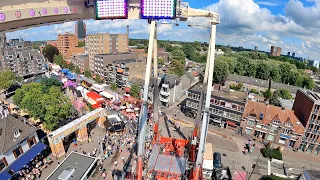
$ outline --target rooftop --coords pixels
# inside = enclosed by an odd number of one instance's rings
[[[135,59],[125,59],[123,60],[116,60],[112,62],[115,63],[121,63],[125,64],[130,63],[141,62],[143,61],[139,61]]]
[[[269,83],[268,80],[264,80],[251,77],[237,75],[235,74],[230,74],[227,78],[227,80],[232,81],[240,82],[242,83],[249,84],[253,85],[267,88],[269,87]],[[272,82],[271,84],[271,88],[274,89],[285,89],[289,90],[292,93],[296,93],[299,87],[285,84],[276,82]]]
[[[274,120],[278,120],[282,123],[291,123],[294,131],[299,134],[303,134],[304,130],[303,126],[295,115],[293,110],[287,109],[283,109],[280,107],[265,104],[265,103],[254,102],[249,100],[246,104],[244,112],[242,117],[244,118],[250,115],[250,116],[254,116],[260,118],[261,118],[259,124],[264,124],[266,125],[270,123]]]
[[[8,115],[5,118],[4,114],[8,114],[9,113],[5,111],[8,111],[2,106],[0,106],[0,113],[3,115],[0,115],[0,154],[2,154],[6,152],[21,142],[21,141],[35,133],[37,129],[23,122],[23,118],[22,117],[16,118],[10,115]],[[20,135],[18,136],[14,135],[17,131]]]
[[[59,176],[63,173],[66,168],[74,168],[75,171],[73,172],[71,177],[67,180],[79,180],[83,178],[93,166],[94,164],[97,160],[93,157],[92,157],[74,152],[71,152],[68,156],[53,172],[46,180],[57,180]]]
[[[302,93],[314,102],[316,102],[320,103],[320,94],[312,91],[300,88],[300,89],[297,90]]]
[[[212,96],[216,96],[221,97],[232,100],[244,102],[247,98],[247,94],[244,92],[235,91],[231,91],[228,89],[223,89],[219,91],[213,90],[213,87],[212,89]],[[206,92],[206,88],[203,88],[203,84],[201,83],[199,83],[190,88],[190,90],[191,90],[199,92]]]

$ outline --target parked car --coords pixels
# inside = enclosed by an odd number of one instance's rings
[[[214,161],[214,168],[217,169],[222,168],[221,157],[221,153],[217,152],[216,151],[213,155]]]

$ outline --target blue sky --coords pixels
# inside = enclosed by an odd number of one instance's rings
[[[282,54],[286,54],[288,51],[295,52],[297,56],[313,59],[320,60],[320,33],[318,30],[320,27],[320,0],[183,0],[183,2],[188,2],[191,8],[205,9],[218,12],[221,18],[221,22],[217,27],[217,44],[237,46],[242,46],[248,48],[252,48],[257,45],[260,50],[268,51],[271,45],[282,47]],[[178,27],[166,24],[159,25],[159,39],[165,39],[187,41],[199,41],[203,42],[209,40],[209,29],[196,27],[188,27],[187,24],[209,26],[209,20],[204,18],[193,18],[184,23],[180,22]],[[143,20],[126,20],[100,21],[88,20],[86,22],[89,34],[100,32],[120,33],[124,33],[126,25],[130,25],[130,38],[148,38],[148,24]],[[8,38],[14,38],[21,37],[27,40],[45,40],[56,39],[58,33],[74,32],[74,22],[66,22],[62,24],[46,26],[13,32],[7,34]]]

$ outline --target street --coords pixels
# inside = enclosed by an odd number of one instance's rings
[[[242,152],[246,143],[249,143],[247,138],[235,133],[234,131],[222,128],[209,124],[207,139],[207,141],[213,144],[214,152],[220,152],[221,154],[225,154],[225,156],[222,156],[222,162],[223,166],[228,166],[233,173],[237,171],[246,171],[248,178],[252,172],[250,179],[256,179],[262,176],[267,174],[267,162],[269,160],[260,155],[260,150],[263,146],[260,142],[256,142],[256,147],[252,154],[248,155],[244,155]],[[288,169],[288,173],[289,177],[296,177],[300,175],[304,169],[315,170],[320,170],[320,160],[319,156],[312,155],[301,152],[293,152],[291,149],[285,148],[283,152],[282,151],[284,164]],[[160,110],[165,112],[168,117],[173,117],[175,112],[177,120],[176,123],[181,127],[181,131],[188,136],[190,135],[193,128],[194,119],[187,117],[176,107],[169,108],[164,108]],[[284,174],[283,164],[271,163],[271,173]],[[253,165],[256,167],[253,169]]]

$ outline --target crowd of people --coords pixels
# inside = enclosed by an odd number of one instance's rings
[[[41,178],[42,170],[46,169],[53,161],[50,157],[46,157],[42,154],[39,154],[31,161],[20,170],[19,171],[16,175],[14,175],[13,179],[26,180],[34,180],[39,179]],[[9,172],[10,174],[10,169]]]

